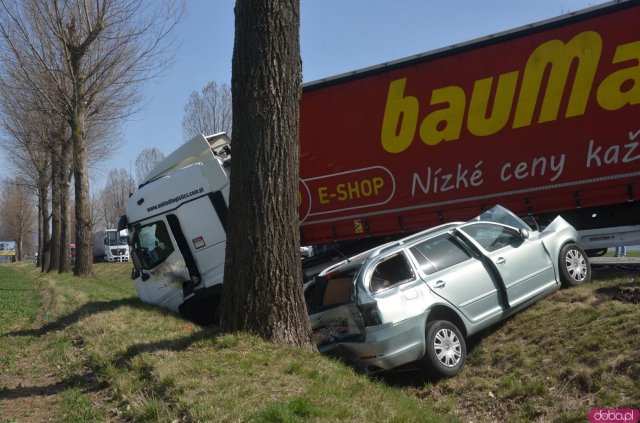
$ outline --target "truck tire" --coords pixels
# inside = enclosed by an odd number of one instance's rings
[[[585,252],[576,244],[566,244],[561,248],[559,256],[559,263],[561,282],[564,287],[571,287],[581,285],[590,281],[591,277],[591,268]]]
[[[464,365],[466,358],[466,346],[464,338],[457,326],[446,320],[436,320],[438,321],[429,322],[426,327],[426,350],[423,360],[424,366],[428,372],[447,377],[451,377],[457,375],[461,370]]]

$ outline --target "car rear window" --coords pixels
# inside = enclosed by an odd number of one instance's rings
[[[386,258],[377,264],[375,268],[371,279],[370,288],[372,292],[377,292],[413,279],[415,278],[414,273],[404,254],[398,253]]]
[[[447,234],[432,238],[414,246],[410,250],[416,259],[422,271],[427,275],[447,268],[467,260],[471,257],[467,252],[458,242],[455,238]]]

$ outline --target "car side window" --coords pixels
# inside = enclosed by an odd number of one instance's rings
[[[374,293],[411,280],[415,278],[414,273],[405,255],[401,253],[396,253],[384,259],[378,263],[374,269],[371,279],[370,286],[370,290]]]
[[[467,234],[482,246],[486,251],[491,252],[510,245],[513,246],[517,246],[522,243],[522,238],[519,232],[512,228],[494,224],[479,223],[463,227],[461,230]]]
[[[434,273],[462,262],[468,260],[470,257],[469,253],[461,246],[455,238],[448,234],[444,234],[430,239],[416,245],[410,249],[411,252],[416,259],[422,271],[427,275]]]

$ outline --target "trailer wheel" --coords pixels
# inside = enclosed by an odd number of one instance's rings
[[[464,338],[457,326],[450,322],[445,320],[437,320],[427,324],[426,329],[426,351],[423,359],[423,363],[428,371],[433,372],[443,376],[449,377],[457,375],[461,371],[466,359],[466,346]]]
[[[559,257],[559,263],[561,280],[563,287],[568,287],[577,286],[589,282],[591,278],[591,268],[585,252],[576,244],[566,244],[561,249]]]

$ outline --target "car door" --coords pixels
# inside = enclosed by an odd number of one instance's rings
[[[499,297],[498,284],[491,272],[482,261],[470,254],[468,250],[461,245],[457,239],[450,234],[443,234],[414,245],[409,250],[417,262],[421,278],[425,281],[433,292],[460,310],[471,322],[476,323],[501,315],[504,310]]]
[[[492,261],[504,284],[508,300],[509,306],[513,307],[526,301],[556,283],[552,261],[536,233],[528,236],[513,227],[492,222],[473,222],[458,229],[465,234],[478,245],[482,253]]]

